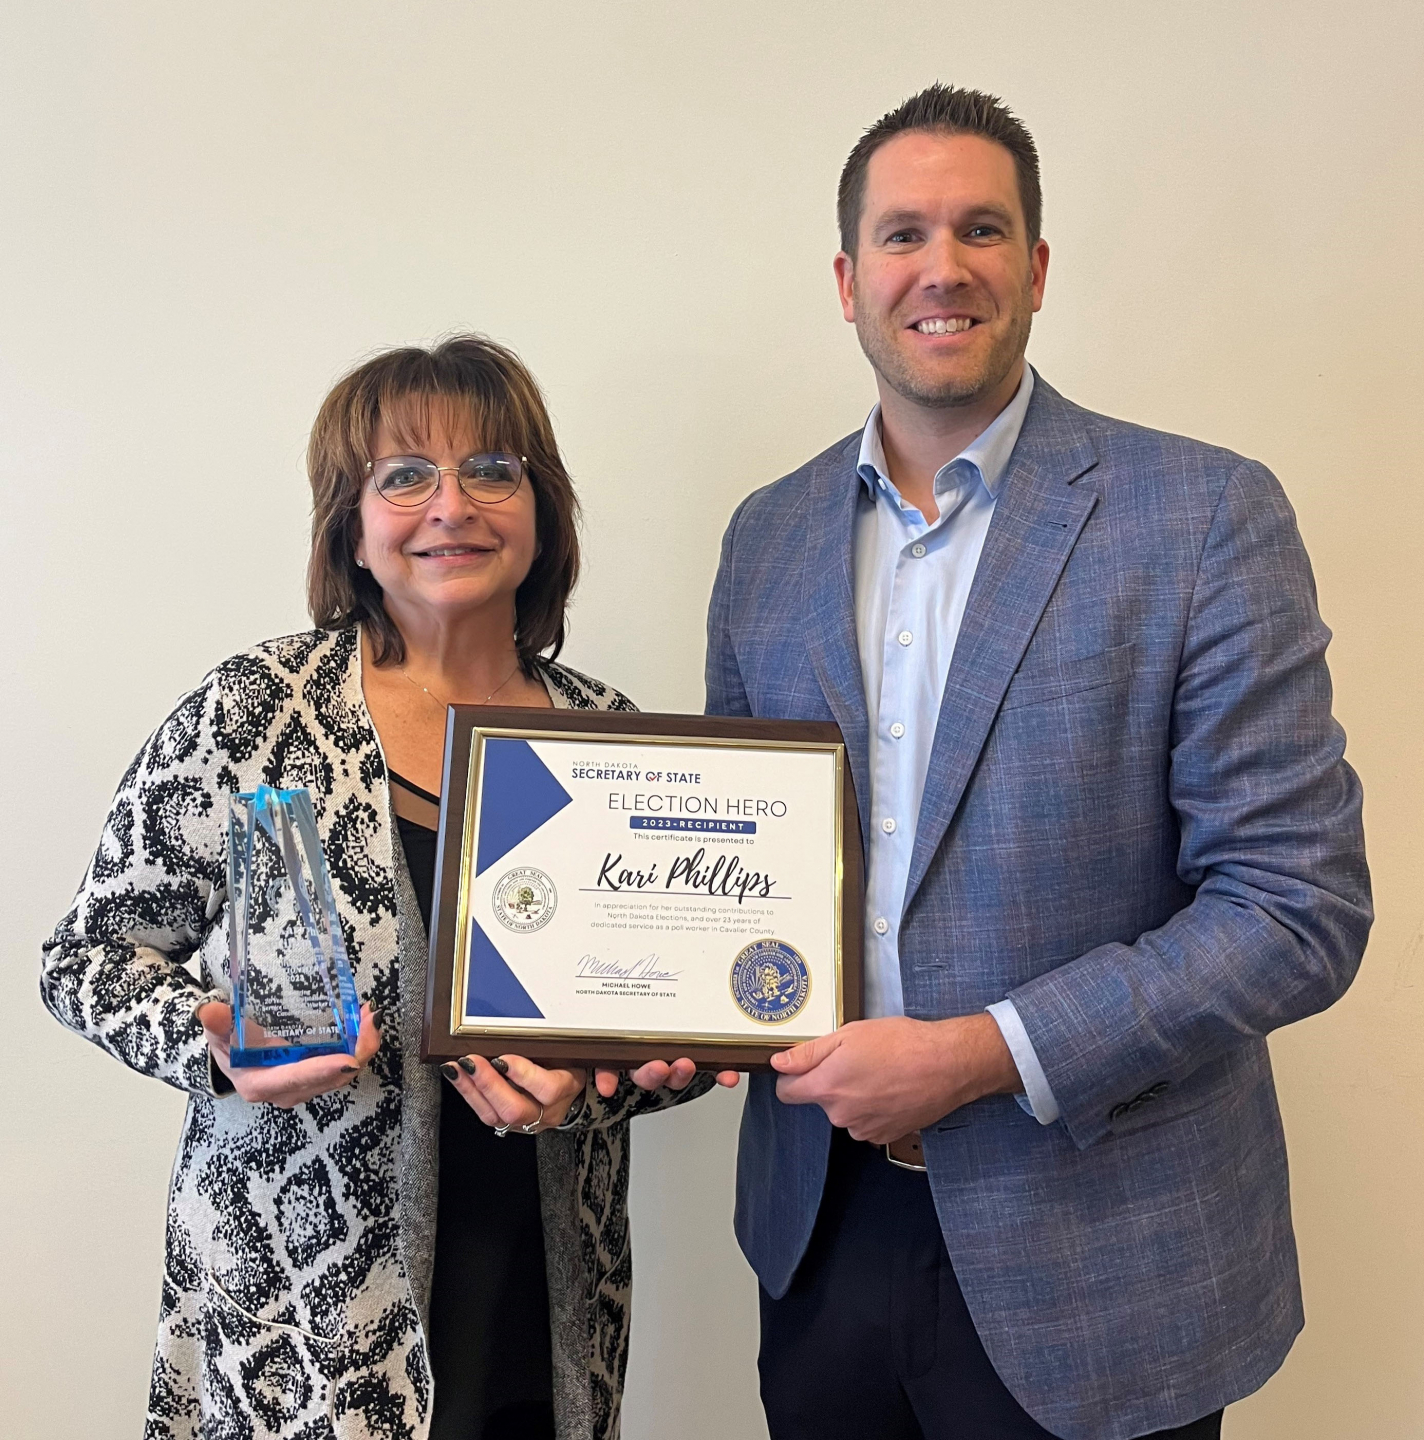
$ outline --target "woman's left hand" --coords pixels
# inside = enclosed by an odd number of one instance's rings
[[[516,1129],[530,1134],[562,1124],[574,1102],[583,1094],[587,1081],[586,1071],[579,1069],[545,1069],[518,1055],[499,1057],[495,1062],[473,1054],[441,1065],[440,1069],[485,1124],[501,1130]]]
[[[630,1078],[640,1089],[651,1090],[665,1087],[676,1092],[686,1088],[698,1070],[693,1060],[682,1058],[672,1062],[652,1061],[628,1073]],[[599,1094],[610,1099],[617,1089],[621,1071],[598,1068],[595,1072],[595,1083]],[[740,1071],[719,1071],[716,1076],[717,1085],[734,1089],[740,1080]]]
[[[580,1069],[546,1069],[517,1054],[498,1057],[494,1062],[473,1054],[441,1065],[440,1069],[485,1124],[495,1128],[518,1129],[528,1133],[561,1125],[587,1084],[587,1071]],[[694,1062],[685,1058],[672,1062],[652,1061],[628,1073],[630,1078],[640,1089],[653,1090],[663,1087],[676,1091],[686,1088],[697,1071]],[[595,1071],[595,1083],[599,1094],[610,1099],[616,1091],[622,1072],[601,1068]],[[716,1083],[731,1089],[740,1082],[739,1071],[719,1071]]]

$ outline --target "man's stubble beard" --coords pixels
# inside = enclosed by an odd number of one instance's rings
[[[999,387],[1025,352],[1033,320],[1032,280],[1030,275],[1009,323],[986,356],[976,374],[948,378],[932,385],[916,373],[893,338],[900,330],[889,330],[886,320],[870,325],[860,322],[861,308],[857,306],[856,332],[862,349],[874,369],[895,392],[911,403],[927,408],[953,408],[972,405]]]

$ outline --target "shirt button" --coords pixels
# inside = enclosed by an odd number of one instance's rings
[[[882,831],[888,835],[894,833],[896,829],[896,821],[892,818],[888,817],[882,820],[881,825]]]
[[[907,647],[912,643],[913,639],[912,631],[904,630],[897,635],[898,643],[903,647]]]
[[[875,919],[873,926],[874,930],[877,935],[884,935],[888,932],[889,924],[885,918],[881,917]]]
[[[922,543],[916,543],[912,548],[912,555],[916,558],[923,558],[927,552],[927,547]]]
[[[903,737],[905,733],[905,726],[899,722],[894,722],[889,728],[889,732],[892,738],[898,739]]]

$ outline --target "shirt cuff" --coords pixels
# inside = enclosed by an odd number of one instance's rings
[[[1060,1118],[1060,1110],[1021,1018],[1011,1001],[1006,999],[987,1006],[987,1012],[995,1019],[1017,1067],[1026,1092],[1016,1097],[1021,1107],[1043,1125],[1050,1125]]]

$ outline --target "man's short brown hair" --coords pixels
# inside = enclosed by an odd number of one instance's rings
[[[983,92],[947,86],[936,82],[875,122],[857,142],[843,168],[838,189],[838,219],[842,251],[855,258],[869,162],[875,151],[899,134],[918,131],[946,135],[977,135],[1007,148],[1013,159],[1030,249],[1041,235],[1042,195],[1038,155],[1034,139],[1020,120],[995,96]]]
[[[384,606],[381,589],[369,571],[355,564],[360,504],[376,430],[383,420],[401,445],[421,444],[433,418],[467,420],[480,447],[522,455],[535,500],[538,553],[516,596],[516,645],[526,674],[539,654],[557,655],[564,641],[566,605],[579,573],[578,502],[557,445],[543,397],[531,374],[512,351],[477,334],[456,334],[429,348],[405,347],[380,353],[348,373],[327,395],[311,432],[307,461],[313,496],[312,542],[307,581],[309,610],[316,626],[333,630],[360,623],[368,630],[377,664],[402,663],[406,645]]]

